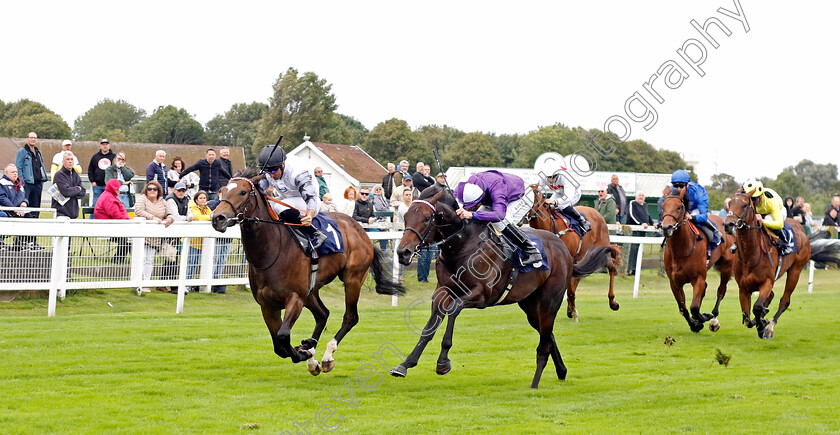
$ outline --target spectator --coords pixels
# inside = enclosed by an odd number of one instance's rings
[[[440,172],[436,175],[436,181],[439,186],[444,187],[447,185],[446,180],[444,173]]]
[[[408,209],[411,205],[412,201],[412,194],[411,190],[403,190],[402,200],[397,207],[397,210],[395,218],[395,228],[401,231],[405,229],[405,225],[404,216]]]
[[[341,211],[341,213],[345,214],[352,217],[355,210],[356,194],[356,190],[354,186],[349,186],[345,190],[344,195],[345,203]]]
[[[230,251],[231,242],[231,238],[217,238],[216,241],[214,253],[214,260],[213,279],[221,279],[224,272],[224,268],[227,263],[228,256]],[[220,202],[219,198],[214,200],[207,200],[206,204],[211,213],[217,207]],[[210,292],[224,294],[226,293],[226,285],[213,285]],[[206,198],[207,196],[206,192],[198,191],[203,193]],[[194,217],[195,215],[195,211],[193,211]],[[202,213],[206,213],[206,211],[202,211]]]
[[[804,219],[805,220],[804,225],[809,228],[813,227],[817,225],[813,218],[813,216],[810,203],[803,203],[802,210],[803,211]]]
[[[625,192],[623,188],[619,183],[619,179],[617,174],[613,174],[611,178],[611,183],[607,187],[607,193],[611,195],[618,209],[618,215],[616,220],[622,223],[626,222],[627,208],[627,201]]]
[[[133,207],[131,195],[133,197],[132,180],[135,174],[133,170],[126,165],[126,156],[124,152],[116,153],[113,163],[105,172],[106,187],[109,180],[115,179],[120,182],[118,198],[126,209]]]
[[[671,192],[671,187],[672,186],[669,185],[665,186],[662,192],[662,196],[659,198],[657,203],[658,217],[659,222],[661,222],[663,217],[662,214],[663,214],[662,209],[662,205],[667,196],[669,196]]]
[[[205,158],[197,161],[196,163],[182,171],[180,175],[182,178],[193,171],[198,170],[200,175],[199,188],[207,193],[209,200],[217,199],[219,189],[231,178],[231,174],[227,170],[220,160],[216,160],[216,154],[214,149],[208,148],[205,154]]]
[[[797,222],[804,225],[804,214],[801,208],[801,205],[804,204],[804,198],[798,197],[795,204],[793,197],[785,197],[785,205],[787,209],[787,217],[793,219]]]
[[[396,168],[394,164],[389,162],[387,165],[387,169],[388,173],[384,176],[382,181],[382,185],[384,192],[385,197],[390,199],[394,189],[397,187]]]
[[[314,174],[318,184],[319,188],[319,198],[323,198],[324,194],[328,193],[329,189],[325,180],[323,176],[323,169],[320,167],[316,167],[314,170]]]
[[[720,216],[723,220],[727,217],[729,210],[729,203],[731,202],[731,198],[727,197],[724,201],[722,209],[718,212],[719,218]]]
[[[172,161],[170,170],[167,173],[167,183],[171,184],[168,194],[171,194],[174,189],[174,185],[179,182],[183,182],[187,188],[186,194],[193,199],[198,190],[199,178],[195,173],[191,173],[181,179],[180,173],[185,168],[185,164],[180,156],[176,156]]]
[[[396,188],[390,199],[391,207],[397,208],[402,200],[403,192],[407,190],[412,192],[412,199],[415,199],[419,197],[419,191],[413,187],[413,182],[412,178],[404,178],[402,181],[402,185]]]
[[[171,187],[175,185],[175,181],[169,180],[166,175],[167,173],[166,167],[164,162],[166,157],[166,152],[163,150],[157,150],[155,153],[155,158],[147,165],[146,174],[146,184],[154,180],[161,186]],[[160,192],[161,197],[165,195],[163,192]]]
[[[373,205],[375,221],[378,222],[388,222],[389,218],[384,216],[380,217],[375,216],[376,213],[386,213],[390,212],[393,213],[393,209],[391,208],[390,203],[384,196],[384,188],[380,185],[374,185],[371,197]],[[384,251],[388,249],[388,240],[382,239],[380,241],[380,248]]]
[[[157,224],[162,224],[167,227],[174,222],[174,218],[169,212],[165,201],[162,196],[162,185],[155,179],[148,181],[143,191],[143,195],[137,198],[135,206],[135,214],[136,218],[143,218]],[[162,243],[161,238],[154,238],[150,237],[145,239],[144,258],[142,278],[145,282],[151,278],[154,262],[154,257],[156,252],[161,249]],[[155,288],[160,291],[168,291],[164,286]],[[143,288],[142,291],[149,292],[149,288]]]
[[[110,149],[110,144],[108,139],[103,138],[100,142],[100,151],[92,156],[88,168],[88,177],[91,183],[93,194],[91,206],[95,207],[98,198],[104,190],[105,184],[105,171],[110,167],[116,155]]]
[[[369,224],[373,223],[375,219],[374,214],[374,209],[372,201],[369,200],[370,191],[368,188],[362,187],[359,193],[360,197],[356,200],[353,215],[353,219],[361,223]]]
[[[53,156],[51,168],[51,179],[54,179],[55,173],[63,167],[63,151],[71,151],[72,145],[72,140],[64,140],[62,143],[62,150],[57,153]],[[78,159],[74,154],[74,164],[73,168],[78,174],[82,174],[82,169],[79,163]]]
[[[616,204],[611,194],[606,193],[606,189],[599,189],[598,194],[598,200],[596,200],[595,205],[596,210],[601,214],[607,224],[616,224]]]
[[[645,196],[643,192],[637,192],[635,200],[630,203],[629,212],[627,222],[630,225],[640,225],[645,229],[653,223],[648,211],[645,201]],[[635,275],[636,261],[640,245],[633,243],[631,247],[628,265],[628,274]],[[644,237],[647,233],[644,231],[634,230],[631,235]]]
[[[57,210],[57,215],[70,217],[72,219],[78,218],[79,212],[79,203],[86,193],[79,175],[73,168],[74,164],[74,154],[70,151],[65,151],[63,159],[63,167],[55,175],[54,183],[60,193],[64,198],[65,202],[63,203],[54,198],[52,199],[51,206]],[[104,184],[102,187],[104,192]]]
[[[434,185],[435,181],[429,176],[425,169],[426,165],[422,162],[418,162],[416,166],[416,171],[412,177],[414,186],[420,193],[426,188]]]
[[[130,219],[120,196],[119,190],[122,186],[121,182],[115,178],[110,178],[106,183],[104,191],[98,200],[93,213],[95,219]],[[115,243],[117,252],[110,260],[115,263],[123,263],[130,251],[130,246],[126,237],[114,237],[110,240]],[[118,153],[117,159],[121,153]],[[115,166],[117,160],[115,158]]]
[[[206,205],[208,201],[206,192],[200,190],[196,193],[194,201],[189,204],[190,211],[194,221],[211,221],[212,210]],[[188,258],[187,279],[193,278],[198,270],[203,244],[202,238],[191,238],[191,240]],[[199,289],[195,286],[192,286],[187,289],[193,293]]]
[[[411,176],[408,172],[409,164],[407,160],[400,160],[399,165],[398,173],[395,177],[395,184],[398,188],[401,184],[402,186],[402,181],[406,178],[411,178]]]
[[[333,212],[337,213],[339,211],[333,201],[332,195],[329,193],[325,193],[322,198],[320,210],[321,213]]]
[[[15,165],[18,169],[19,173],[19,177],[23,180],[25,193],[27,198],[26,202],[29,207],[39,208],[41,205],[41,200],[43,184],[47,177],[43,157],[37,145],[37,134],[34,132],[29,132],[27,139],[27,143],[16,152]],[[34,246],[35,238],[32,236],[21,236],[21,240],[28,240],[28,243]],[[29,212],[24,216],[28,218],[39,218],[39,212]]]
[[[182,221],[191,222],[193,219],[193,215],[190,208],[190,198],[186,193],[186,186],[183,182],[179,182],[174,186],[173,193],[167,196],[166,200],[168,211],[173,217],[174,221]]]
[[[9,207],[27,207],[27,201],[22,181],[18,176],[18,168],[13,164],[9,164],[5,169],[3,177],[0,180],[0,206]],[[20,211],[4,211],[0,210],[0,217],[24,217],[26,212]]]
[[[825,213],[823,224],[825,226],[840,226],[840,194],[835,193]]]
[[[229,160],[230,156],[230,149],[227,147],[221,147],[219,153],[220,161],[227,171],[229,177],[225,178],[223,176],[220,182],[220,186],[228,185],[227,184],[233,173],[232,162]]]

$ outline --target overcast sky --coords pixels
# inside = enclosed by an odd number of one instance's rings
[[[750,30],[741,22],[718,11],[719,7],[737,13],[733,0],[681,2],[668,1],[424,2],[323,2],[189,2],[175,1],[115,2],[4,2],[0,7],[8,31],[0,46],[4,61],[0,73],[0,99],[7,102],[25,98],[40,101],[70,123],[103,98],[123,99],[150,112],[167,103],[188,110],[203,124],[235,103],[269,100],[276,77],[289,67],[314,72],[332,84],[340,112],[357,118],[368,128],[393,117],[406,120],[413,128],[427,124],[449,125],[470,132],[523,133],[552,123],[603,129],[606,119],[619,114],[631,124],[630,139],[644,139],[656,147],[677,151],[699,160],[698,172],[705,183],[714,172],[727,172],[741,181],[750,176],[776,176],[784,167],[805,159],[838,164],[837,139],[830,132],[836,128],[840,95],[838,50],[840,2],[739,1]],[[642,86],[670,59],[688,74],[677,89],[668,89],[660,77],[651,86],[665,100],[661,104]],[[623,106],[638,91],[657,113],[657,122],[645,131],[643,122],[631,121]],[[707,50],[702,78],[677,52],[689,38],[699,40]],[[693,18],[702,26],[710,16],[718,18],[732,33],[727,37],[714,25],[709,33],[720,45],[716,49],[689,23]],[[688,47],[685,55],[699,59],[700,49]],[[642,114],[642,105],[633,102],[630,109]]]

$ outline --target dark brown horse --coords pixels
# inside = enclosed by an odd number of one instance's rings
[[[556,216],[552,206],[546,202],[537,185],[530,185],[534,195],[534,203],[526,218],[532,228],[546,230],[558,235],[571,253],[575,264],[585,257],[588,252],[597,247],[610,246],[609,230],[604,219],[598,211],[590,207],[582,206],[574,207],[590,222],[591,230],[582,238],[574,231],[570,229],[564,219]],[[606,267],[610,277],[608,295],[610,309],[615,311],[619,309],[619,303],[615,301],[614,286],[614,280],[617,266],[620,265],[620,246],[612,245],[614,249],[614,256]],[[577,321],[578,317],[575,302],[576,291],[581,278],[573,278],[566,293],[567,301],[567,316]]]
[[[730,211],[725,221],[726,233],[735,234],[737,247],[734,274],[739,286],[743,323],[749,327],[757,326],[758,337],[766,339],[773,338],[775,326],[780,316],[789,306],[792,293],[797,285],[801,271],[811,260],[838,263],[838,240],[809,240],[800,224],[792,219],[784,220],[792,227],[796,237],[797,252],[780,258],[778,249],[771,241],[770,235],[757,220],[755,206],[748,195],[739,191],[731,198]],[[773,289],[774,282],[786,273],[785,290],[779,302],[778,310],[770,321],[764,318],[769,312],[769,305],[774,296]],[[755,318],[751,319],[750,313],[751,295],[757,291],[759,295],[752,309]]]
[[[264,320],[271,334],[275,353],[282,358],[290,357],[294,364],[306,359],[309,371],[314,375],[332,370],[335,364],[333,353],[343,338],[359,321],[357,306],[361,289],[370,268],[375,280],[377,293],[392,294],[403,291],[401,286],[391,283],[382,264],[383,255],[372,243],[359,224],[347,216],[339,213],[327,213],[338,225],[342,235],[340,242],[345,252],[320,256],[317,281],[310,293],[310,261],[296,245],[287,227],[271,218],[265,196],[256,186],[263,176],[251,168],[237,174],[220,194],[223,198],[214,211],[211,219],[214,229],[221,231],[236,223],[240,223],[242,243],[249,267],[249,281],[254,298],[261,307]],[[329,311],[319,296],[319,289],[337,277],[344,283],[346,309],[340,329],[327,345],[321,364],[314,358],[315,348],[329,316]],[[292,347],[290,332],[304,307],[311,311],[316,323],[311,338],[303,339],[300,346]],[[338,239],[333,231],[327,235]],[[286,315],[281,318],[283,309]]]
[[[543,242],[550,270],[534,270],[516,275],[511,274],[513,262],[500,248],[501,240],[489,224],[473,220],[463,221],[455,214],[457,203],[449,192],[436,185],[424,190],[419,200],[415,200],[405,215],[406,230],[397,250],[401,264],[409,264],[413,255],[434,241],[438,243],[441,252],[436,265],[438,285],[432,296],[431,316],[422,332],[420,340],[406,360],[391,371],[394,376],[405,377],[408,368],[416,366],[421,354],[446,316],[448,320],[437,364],[437,373],[442,375],[450,372],[451,364],[448,355],[452,342],[455,319],[463,308],[480,308],[517,303],[526,314],[530,325],[540,333],[540,340],[537,349],[537,367],[531,386],[536,389],[549,356],[553,358],[558,378],[564,380],[567,372],[553,334],[554,321],[563,299],[563,295],[572,278],[585,276],[605,266],[613,252],[611,247],[598,248],[575,267],[567,248],[553,233],[539,230],[530,231]]]
[[[694,333],[702,330],[705,322],[709,322],[709,330],[716,331],[721,327],[717,318],[721,301],[725,296],[727,285],[732,275],[734,256],[728,249],[734,242],[734,237],[726,234],[720,245],[711,252],[711,256],[707,263],[706,253],[709,241],[704,237],[699,241],[700,231],[687,217],[686,189],[681,189],[679,195],[667,195],[662,205],[661,227],[666,240],[664,255],[664,265],[666,273],[669,278],[671,288],[680,312]],[[707,287],[707,272],[713,265],[720,273],[720,283],[717,290],[717,300],[711,313],[701,313],[700,309]],[[684,284],[692,284],[693,294],[690,312],[686,309],[685,302]],[[708,219],[722,229],[723,221],[720,217],[709,214]]]

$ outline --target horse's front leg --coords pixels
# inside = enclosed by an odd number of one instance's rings
[[[427,344],[434,336],[437,329],[443,321],[445,316],[439,302],[442,298],[438,297],[433,297],[432,302],[431,315],[426,325],[420,334],[420,338],[412,351],[405,361],[390,371],[391,375],[397,377],[405,377],[409,368],[415,367]],[[444,292],[438,293],[436,289],[436,296]],[[456,303],[454,300],[450,303]]]
[[[693,296],[690,310],[691,312],[692,318],[701,323],[705,323],[714,317],[708,313],[705,314],[701,313],[702,302],[705,296],[706,289],[708,284],[705,280],[705,276],[699,275],[693,283]]]
[[[455,320],[461,311],[461,309],[459,309],[448,316],[447,325],[443,339],[441,343],[441,352],[437,362],[436,373],[440,375],[446,375],[451,369],[451,363],[448,357],[448,353],[452,346],[452,340]]]
[[[272,336],[274,344],[275,353],[282,357],[290,357],[293,363],[298,363],[309,358],[315,349],[307,350],[299,350],[291,346],[291,330],[301,313],[303,306],[303,301],[299,298],[297,294],[292,294],[287,300],[283,320],[278,331]]]
[[[685,295],[683,289],[683,285],[675,282],[673,278],[670,281],[671,289],[677,303],[680,313],[686,320],[692,332],[699,332],[703,327],[702,322],[698,322],[691,318],[688,310],[685,305]]]
[[[311,338],[302,339],[300,346],[296,346],[295,349],[299,354],[311,354],[307,359],[307,368],[313,376],[317,376],[323,371],[330,371],[323,369],[321,365],[314,357],[318,341],[326,325],[329,315],[329,311],[321,300],[317,290],[308,296],[304,306],[312,313],[315,320],[315,327]]]
[[[769,311],[768,307],[773,298],[773,294],[772,289],[773,283],[772,279],[768,279],[760,286],[759,295],[753,307],[753,313],[755,317],[755,322],[759,338],[765,338],[765,329],[770,322],[764,318]]]
[[[742,323],[749,328],[755,327],[755,321],[751,317],[750,310],[751,302],[751,298],[752,292],[748,289],[743,288],[739,286],[739,300],[742,312]]]

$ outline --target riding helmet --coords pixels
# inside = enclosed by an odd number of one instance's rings
[[[690,183],[690,177],[688,172],[682,169],[678,169],[672,173],[671,182],[674,183]]]
[[[258,156],[258,164],[261,169],[267,172],[271,172],[280,168],[286,160],[286,153],[280,146],[268,145],[262,148]]]
[[[744,192],[749,194],[753,197],[757,197],[763,195],[764,191],[763,183],[757,180],[753,179],[749,179],[744,183],[743,188]]]
[[[464,208],[469,208],[480,202],[484,195],[485,191],[481,187],[476,184],[470,183],[465,183],[463,189],[463,193],[462,197],[464,205]]]

